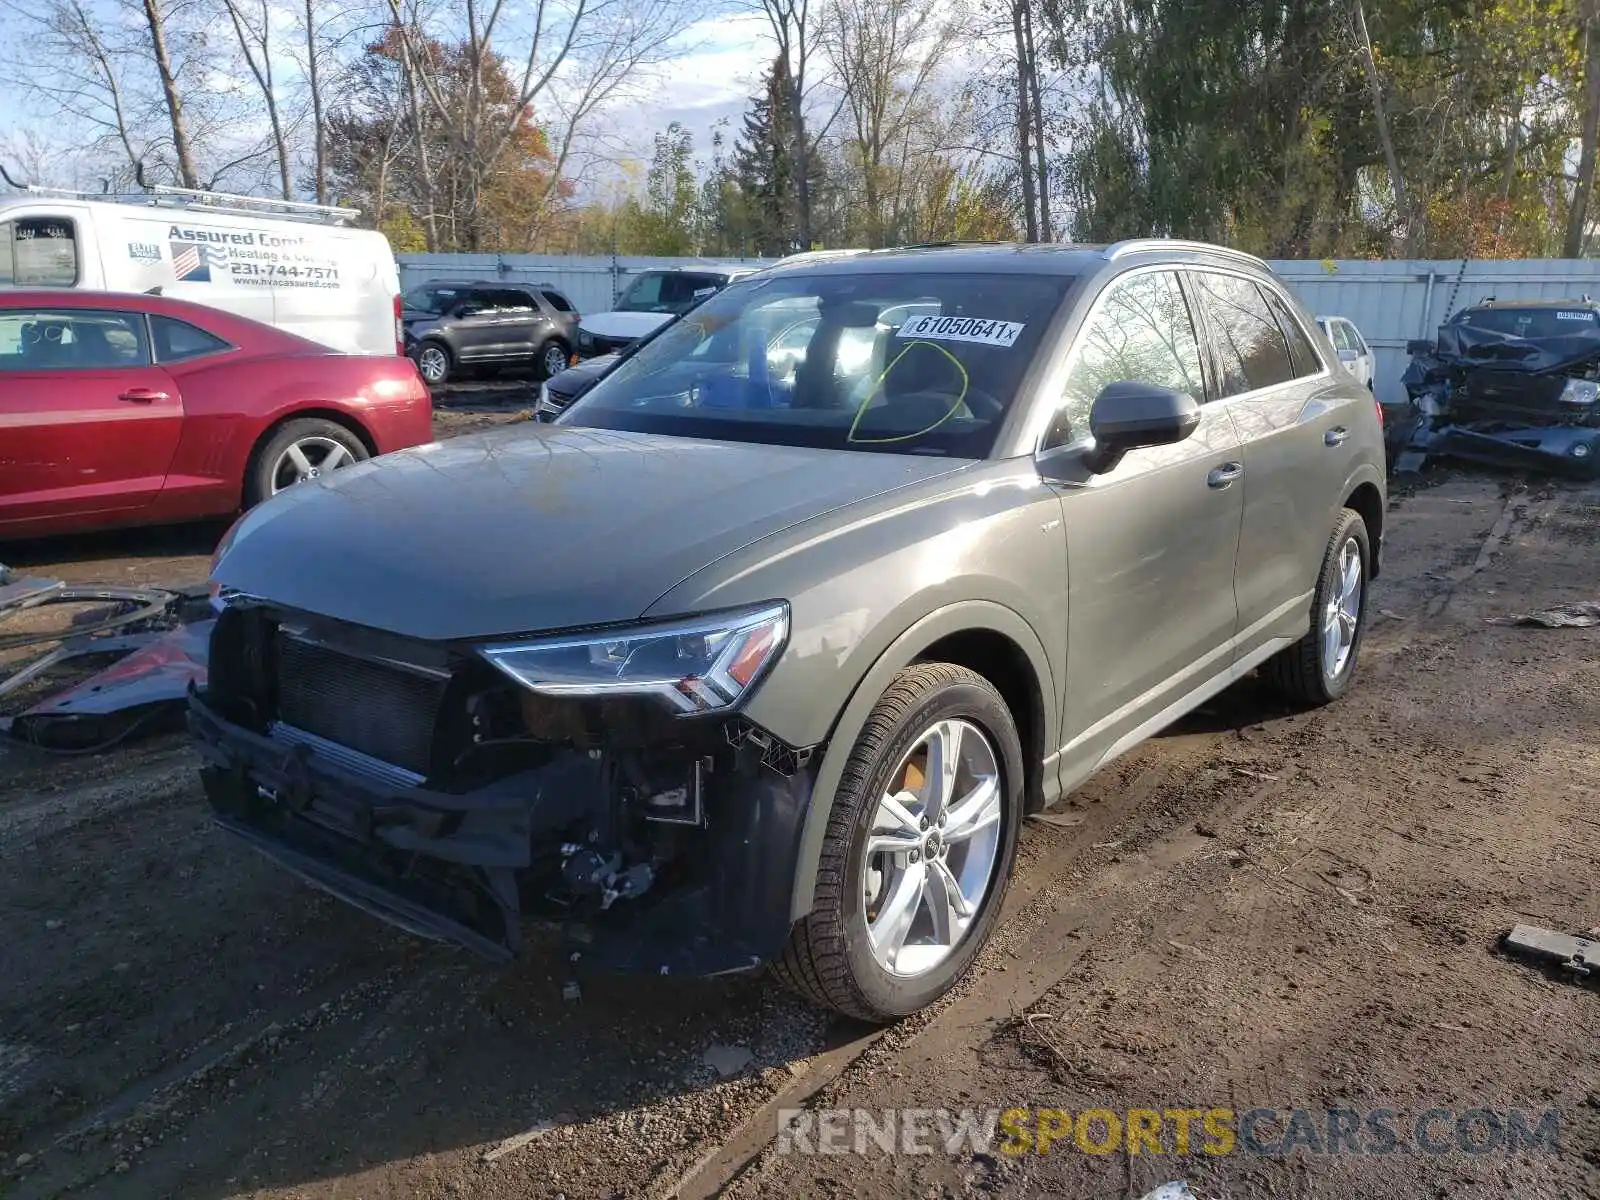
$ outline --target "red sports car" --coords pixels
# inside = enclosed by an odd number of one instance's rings
[[[298,482],[362,459],[432,440],[431,397],[408,357],[347,356],[281,330],[203,306],[147,295],[0,288],[0,539],[121,525],[164,523],[232,513]]]

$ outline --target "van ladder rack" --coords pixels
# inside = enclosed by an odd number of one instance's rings
[[[345,225],[361,215],[361,210],[354,208],[214,192],[204,190],[157,185],[147,191],[126,193],[99,193],[30,185],[25,190],[30,194],[71,198],[86,201],[194,209],[230,214]]]

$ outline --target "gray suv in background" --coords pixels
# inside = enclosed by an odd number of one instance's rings
[[[404,292],[402,312],[405,350],[416,362],[425,381],[431,385],[443,384],[464,368],[481,367],[533,366],[545,379],[566,367],[581,316],[567,297],[551,285],[515,285],[492,282],[431,281]]]
[[[578,963],[653,973],[716,975],[769,965],[816,1002],[867,1020],[890,1020],[928,1005],[961,978],[998,921],[1022,820],[1214,694],[1252,672],[1303,706],[1333,702],[1352,685],[1385,519],[1384,457],[1378,408],[1283,284],[1258,259],[1205,244],[1137,240],[1112,246],[937,247],[783,266],[729,286],[631,354],[554,420],[389,455],[295,488],[244,515],[219,547],[214,574],[220,605],[207,684],[190,713],[220,825],[307,879],[400,926],[507,958],[530,920],[564,927]]]

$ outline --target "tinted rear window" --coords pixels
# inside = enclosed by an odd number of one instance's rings
[[[1579,307],[1564,309],[1553,307],[1531,308],[1490,308],[1469,310],[1461,315],[1459,323],[1477,329],[1522,338],[1552,338],[1592,332],[1597,324],[1597,315],[1594,311]]]

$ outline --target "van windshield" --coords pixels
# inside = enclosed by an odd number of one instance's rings
[[[558,423],[734,441],[981,458],[988,454],[1047,328],[1073,280],[1063,276],[908,273],[757,278],[733,284],[643,346],[572,407]]]

